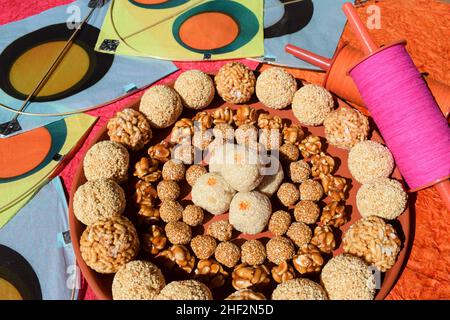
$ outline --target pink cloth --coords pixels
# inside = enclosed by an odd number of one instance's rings
[[[71,190],[73,178],[85,152],[87,151],[87,147],[98,132],[117,111],[122,109],[132,101],[143,95],[141,91],[119,101],[87,113],[99,118],[89,135],[76,153],[60,174],[67,192]],[[42,0],[38,2],[34,0],[2,0],[0,7],[0,25],[25,18],[29,16],[34,15],[58,5],[66,4],[73,1],[67,0]],[[193,69],[198,69],[207,72],[213,72],[218,70],[227,61],[219,61],[215,62],[181,62],[175,63],[180,70],[156,83],[158,84],[171,83],[182,71]],[[88,286],[84,278],[83,278],[80,292],[79,299],[91,300],[96,298],[94,293]],[[238,60],[253,69],[257,68],[258,62],[246,60]]]

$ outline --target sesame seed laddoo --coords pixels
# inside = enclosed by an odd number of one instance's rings
[[[220,241],[227,241],[231,239],[232,237],[233,226],[226,220],[218,220],[220,221],[215,221],[210,224],[207,229],[207,234],[211,236]]]
[[[357,221],[348,229],[343,238],[343,248],[345,252],[361,257],[370,265],[375,265],[380,271],[384,272],[390,269],[395,263],[397,256],[400,251],[401,243],[394,228],[389,224],[384,222],[384,220],[376,216],[372,216]]]
[[[183,143],[175,145],[172,150],[172,161],[177,161],[182,163],[188,165],[192,164],[194,162],[195,150],[194,146],[187,142],[183,142]]]
[[[157,128],[166,128],[174,124],[181,114],[183,109],[183,107],[181,99],[177,92],[168,86],[164,85],[156,85],[145,91],[140,103],[139,109],[148,119],[152,127]]]
[[[215,259],[220,263],[230,268],[234,267],[238,262],[241,256],[241,254],[240,250],[238,246],[231,242],[227,241],[228,242],[222,242],[217,245],[215,252]]]
[[[255,234],[263,231],[268,222],[269,219],[272,212],[271,203],[268,197],[257,191],[253,191],[251,192],[238,192],[233,198],[230,205],[229,214],[229,221],[235,229],[241,232],[249,234]]]
[[[213,255],[215,251],[217,245],[216,241],[213,237],[206,235],[198,235],[191,240],[191,247],[195,255],[200,259],[207,259]]]
[[[364,261],[357,257],[347,254],[342,254],[330,259],[323,268],[321,275],[321,282],[331,300],[372,300],[375,295],[375,278],[369,267]]]
[[[188,108],[197,110],[205,108],[211,103],[214,97],[215,91],[214,83],[210,76],[199,70],[191,70],[181,73],[175,82],[174,88],[180,96],[184,106]]]
[[[181,181],[184,179],[185,173],[185,167],[182,161],[172,159],[164,163],[162,170],[162,176],[164,180],[168,180]]]
[[[296,221],[305,223],[306,224],[314,224],[317,220],[319,218],[320,212],[320,208],[315,202],[307,200],[303,200],[299,202],[295,205],[294,212],[294,216]]]
[[[212,294],[210,290],[207,286],[200,282],[196,280],[183,280],[181,281],[173,281],[168,284],[162,289],[160,293],[157,297],[158,300],[212,300]]]
[[[322,286],[311,280],[302,278],[295,278],[297,279],[292,279],[277,285],[272,294],[272,300],[329,300],[326,293]]]
[[[334,104],[333,97],[329,91],[319,85],[311,84],[307,84],[299,89],[294,95],[292,105],[292,109],[295,116],[302,124],[309,126],[316,126],[321,125],[324,121],[326,116],[333,110]]]
[[[217,141],[217,143],[223,143],[221,144],[229,143],[233,141],[235,136],[235,131],[233,127],[230,124],[226,123],[217,123],[213,129],[212,132],[215,139],[214,141]]]
[[[160,207],[159,210],[160,217],[165,223],[178,221],[182,218],[183,212],[183,207],[178,201],[172,200],[167,200],[162,202]]]
[[[84,174],[87,180],[111,179],[119,183],[126,181],[128,177],[127,173],[129,165],[129,153],[125,147],[118,143],[110,141],[100,141],[91,147],[86,154],[83,161]]]
[[[282,183],[277,192],[277,196],[280,201],[284,206],[288,207],[293,205],[298,201],[300,197],[300,193],[298,189],[295,185],[291,183],[285,182],[286,183]]]
[[[259,141],[262,146],[267,150],[275,150],[279,149],[282,144],[283,140],[283,138],[280,132],[280,130],[276,129],[275,129],[264,128],[260,130]]]
[[[198,226],[202,224],[204,218],[204,214],[203,210],[199,206],[193,205],[187,205],[183,211],[182,216],[183,222],[184,222],[190,226],[195,227],[193,226]]]
[[[312,237],[312,233],[311,229],[304,223],[302,222],[293,222],[290,226],[286,233],[287,236],[299,247],[309,243]]]
[[[194,164],[195,165],[191,165],[186,171],[186,172],[185,176],[186,180],[191,187],[195,184],[198,178],[204,174],[208,173],[207,172],[206,168],[200,165]]]
[[[286,233],[289,228],[291,224],[291,216],[289,212],[281,210],[278,210],[272,214],[270,218],[268,227],[269,231],[273,233],[276,236],[280,236]]]
[[[284,172],[282,167],[280,163],[273,155],[270,159],[270,167],[263,167],[262,171],[263,179],[258,186],[257,190],[269,197],[271,197],[278,189],[284,179]]]
[[[367,140],[358,143],[354,146],[351,149],[348,156],[348,167],[350,172],[355,179],[362,184],[371,182],[380,178],[388,178],[394,168],[394,159],[389,149],[376,141]]]
[[[180,188],[176,181],[170,180],[163,180],[158,183],[157,188],[157,192],[158,196],[161,201],[174,200],[176,200],[180,195]]]
[[[73,206],[74,214],[79,221],[86,225],[89,225],[97,221],[101,218],[109,218],[121,215],[124,211],[126,202],[125,198],[125,194],[123,190],[115,181],[107,179],[101,179],[103,180],[88,181],[77,189],[74,195]]]
[[[265,296],[262,293],[256,292],[250,289],[241,289],[229,295],[225,300],[266,300]]]
[[[256,86],[256,94],[258,98],[263,104],[272,109],[282,109],[291,104],[295,93],[297,90],[297,84],[294,77],[282,68],[277,67],[273,67],[262,72],[257,79]]]
[[[290,143],[284,143],[279,149],[280,156],[281,160],[287,163],[293,162],[298,160],[300,156],[300,150],[294,145]]]
[[[238,104],[248,102],[251,98],[255,90],[256,78],[252,70],[243,64],[238,62],[229,62],[220,68],[214,79],[218,93],[226,102]]]
[[[390,220],[397,218],[405,210],[407,202],[407,195],[399,181],[385,178],[387,179],[379,179],[370,183],[365,184],[357,191],[356,202],[358,209],[363,217],[374,216],[378,216]]]
[[[193,203],[212,214],[216,215],[224,213],[229,209],[231,201],[235,193],[235,190],[231,188],[221,175],[217,173],[207,173],[198,178],[198,180],[192,188],[192,199]]]
[[[282,262],[288,260],[292,259],[295,253],[294,245],[290,239],[281,236],[277,236],[272,238],[267,242],[266,247],[267,259],[272,262],[278,265]]]
[[[165,279],[160,269],[152,263],[147,261],[136,260],[128,263],[121,267],[115,275],[112,284],[112,294],[114,300],[151,300],[155,299],[165,285]]]
[[[288,173],[290,178],[292,182],[297,183],[301,183],[306,180],[310,177],[311,171],[309,164],[303,160],[293,162],[289,164],[289,168]]]
[[[255,148],[257,147],[258,137],[258,129],[252,124],[244,124],[235,130],[235,137],[236,141],[239,145],[243,145],[251,148]]]
[[[255,240],[249,240],[243,243],[241,247],[241,259],[243,263],[246,263],[250,265],[258,265],[263,264],[266,258],[266,252],[265,247],[259,240],[253,239]]]
[[[301,183],[300,188],[299,186],[300,194],[300,200],[319,201],[322,197],[324,192],[323,189],[322,185],[318,181],[310,179],[308,179]]]
[[[192,231],[190,227],[190,226],[183,222],[179,221],[174,221],[176,222],[170,222],[166,224],[165,229],[166,235],[169,241],[173,244],[178,245],[182,245],[187,244],[190,242],[192,235]]]

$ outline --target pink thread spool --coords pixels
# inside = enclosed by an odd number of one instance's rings
[[[379,129],[387,145],[393,154],[397,165],[412,192],[435,184],[448,209],[450,210],[450,184],[448,180],[450,173],[450,129],[431,93],[406,50],[404,41],[395,43],[378,49],[371,39],[359,18],[352,4],[347,3],[342,7],[351,26],[364,45],[364,51],[369,55],[353,67],[349,72],[360,92],[361,96]]]

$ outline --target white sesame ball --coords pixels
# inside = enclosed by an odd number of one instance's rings
[[[298,120],[303,124],[307,126],[316,126],[321,125],[324,121],[326,116],[333,110],[334,102],[333,97],[328,90],[318,85],[313,84],[309,84],[302,87],[295,93],[292,104],[293,113]]]
[[[269,220],[271,213],[271,203],[268,197],[257,191],[250,192],[241,192],[236,194],[230,204],[229,221],[236,230],[249,234],[256,234],[263,231]]]

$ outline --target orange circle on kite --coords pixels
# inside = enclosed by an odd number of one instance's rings
[[[134,0],[134,2],[142,4],[151,5],[161,4],[170,1],[168,0]]]
[[[225,13],[217,12],[203,12],[189,18],[182,24],[179,31],[179,35],[182,41],[188,46],[197,50],[212,50],[224,47],[233,42],[239,36],[239,26],[234,19]]]
[[[52,145],[52,140],[50,132],[45,128],[40,128],[5,139],[0,139],[0,154],[2,155],[0,158],[0,178],[3,179],[13,178],[26,173],[37,167],[46,157]]]

